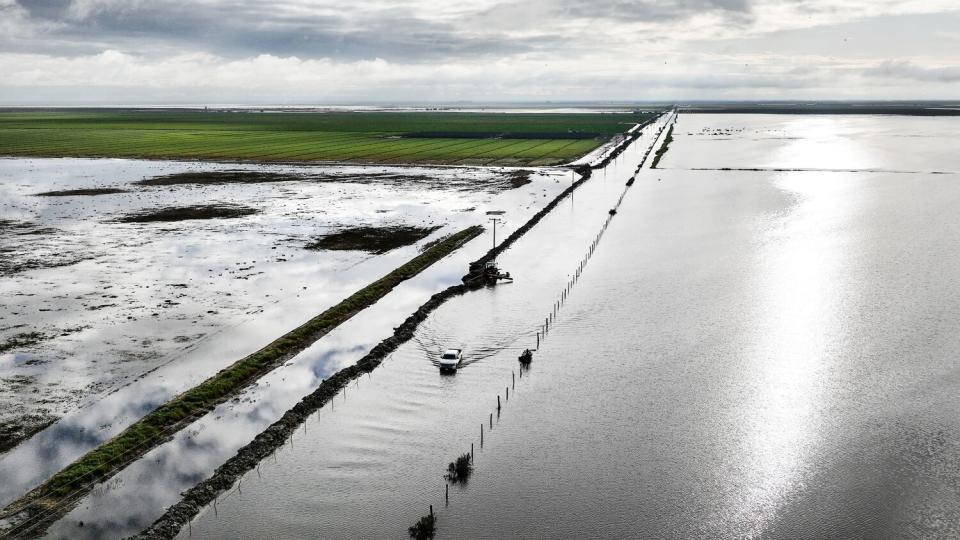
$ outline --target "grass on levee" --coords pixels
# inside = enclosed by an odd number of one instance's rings
[[[284,112],[155,110],[82,110],[74,111],[0,111],[0,155],[42,157],[100,157],[261,161],[345,161],[372,163],[477,164],[498,165],[552,165],[572,161],[609,140],[614,135],[652,117],[656,113],[472,113],[450,112]]]
[[[482,226],[472,226],[440,240],[409,261],[256,352],[234,363],[193,388],[173,398],[127,428],[121,433],[92,450],[53,476],[43,484],[7,507],[0,517],[32,508],[37,509],[55,507],[66,498],[89,487],[92,482],[108,478],[119,467],[140,456],[169,436],[171,432],[199,417],[291,356],[305,349],[321,336],[380,299],[403,281],[412,277],[451,253],[483,231]]]
[[[667,132],[662,145],[659,147],[655,153],[651,168],[655,169],[659,167],[658,166],[661,160],[669,148],[669,146],[673,140],[673,136],[672,135],[674,127],[675,126],[671,125]]]

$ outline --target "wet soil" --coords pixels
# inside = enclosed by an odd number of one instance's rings
[[[309,250],[326,250],[363,251],[378,254],[382,254],[397,248],[413,244],[429,235],[440,227],[393,226],[383,227],[370,227],[365,226],[346,229],[324,236],[304,247]]]
[[[55,228],[39,226],[35,223],[27,221],[21,221],[0,219],[0,235],[6,234],[19,236],[38,235],[45,235],[59,233],[60,231]],[[8,252],[10,248],[6,248],[0,245],[0,253]]]
[[[243,170],[227,170],[223,171],[196,171],[177,173],[155,177],[133,182],[135,185],[152,186],[201,185],[232,184],[252,184],[278,182],[301,181],[305,179],[305,175],[297,174]]]
[[[92,196],[113,194],[126,193],[126,190],[117,188],[86,188],[84,189],[61,190],[38,193],[35,196],[48,197],[75,196]]]
[[[197,205],[181,207],[169,207],[128,214],[117,219],[118,222],[127,223],[172,222],[191,220],[236,218],[258,213],[258,209],[237,205],[214,204],[210,205]]]
[[[0,232],[11,232],[17,234],[23,234],[30,231],[34,225],[29,222],[7,219],[0,219]]]
[[[56,419],[55,417],[46,415],[30,414],[8,421],[0,421],[0,454],[1,454],[14,447],[21,441],[52,424]],[[17,381],[5,380],[4,381],[11,385],[19,383]],[[32,381],[19,381],[22,386],[28,384]]]
[[[0,276],[10,276],[31,270],[47,269],[70,266],[95,257],[93,255],[69,256],[60,256],[52,255],[47,258],[33,258],[19,259],[12,257],[6,258],[8,251],[0,248],[0,254],[4,255],[0,260]]]
[[[518,188],[528,184],[532,181],[530,177],[534,174],[534,171],[528,170],[519,170],[514,172],[507,174],[507,179],[512,188]]]
[[[46,227],[33,222],[0,219],[0,276],[11,276],[25,271],[69,266],[87,259],[93,258],[94,254],[78,251],[84,242],[76,242],[72,234],[56,228]],[[73,250],[58,249],[64,244],[70,244]]]
[[[369,184],[371,183],[398,186],[414,186],[428,188],[474,190],[483,189],[493,192],[518,188],[530,183],[530,178],[535,172],[531,170],[520,170],[504,169],[500,174],[481,177],[472,174],[439,176],[427,174],[416,174],[368,170],[360,174],[350,173],[306,172],[283,172],[248,170],[191,171],[158,176],[133,182],[134,185],[155,187],[164,186],[196,186],[252,184],[295,182],[339,182]]]
[[[8,338],[0,343],[0,353],[3,353],[12,350],[30,346],[49,338],[45,334],[38,332],[32,331],[18,334]]]

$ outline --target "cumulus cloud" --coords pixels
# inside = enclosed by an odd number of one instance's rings
[[[885,61],[875,67],[864,70],[864,75],[871,77],[902,79],[924,82],[949,83],[960,82],[960,65],[933,67],[926,67],[918,65],[910,61]]]
[[[265,54],[332,57],[348,59],[381,58],[427,60],[453,56],[512,54],[529,50],[537,41],[521,38],[502,40],[488,32],[460,32],[449,23],[416,15],[415,11],[385,3],[372,3],[367,6],[342,7],[301,4],[297,2],[269,3],[247,0],[184,2],[157,0],[146,2],[135,0],[19,0],[31,23],[46,25],[41,38],[62,43],[65,54],[102,47],[144,54],[175,49],[199,50],[229,57]],[[34,41],[5,44],[5,50],[23,52],[32,50],[40,44]]]
[[[185,54],[162,59],[150,59],[111,50],[95,55],[69,58],[30,55],[0,56],[0,71],[7,72],[6,88],[41,89],[40,96],[52,95],[54,89],[84,89],[84,93],[114,100],[118,103],[147,103],[156,96],[171,95],[193,104],[205,101],[216,103],[257,102],[284,103],[341,103],[367,100],[380,102],[484,100],[494,101],[619,99],[624,100],[676,98],[694,99],[706,96],[732,98],[743,92],[770,93],[816,88],[825,80],[836,82],[837,76],[814,69],[772,68],[745,73],[709,55],[702,56],[686,55],[674,65],[650,64],[645,69],[625,70],[617,63],[604,63],[600,58],[586,66],[576,60],[547,64],[534,59],[511,58],[496,61],[428,63],[396,63],[381,59],[345,61],[264,55],[231,60],[204,53]]]
[[[854,52],[827,46],[805,48],[805,43],[823,43],[814,32],[805,40],[804,32],[857,20],[868,33],[874,21],[924,13],[950,14],[954,0],[599,0],[588,2],[565,0],[438,2],[431,0],[355,0],[348,3],[329,0],[193,0],[0,0],[0,104],[68,100],[158,101],[163,102],[359,101],[569,99],[653,99],[782,97],[913,97],[897,94],[911,90],[896,81],[925,81],[924,92],[947,94],[958,79],[945,54],[955,37],[932,31],[911,50],[938,50],[940,58],[893,58],[861,48]],[[772,52],[786,30],[792,31],[790,54]]]
[[[597,0],[590,2],[582,2],[575,0],[560,0],[561,11],[566,15],[579,18],[600,18],[617,21],[631,21],[654,22],[677,21],[707,14],[724,16],[734,19],[748,19],[752,11],[752,5],[749,0]]]

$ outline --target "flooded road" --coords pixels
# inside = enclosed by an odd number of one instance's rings
[[[861,172],[684,170],[684,166],[721,169],[754,152],[750,138],[710,146],[695,135],[702,127],[729,132],[764,125],[768,117],[681,115],[662,169],[640,173],[527,372],[519,379],[518,350],[533,345],[536,332],[632,171],[628,155],[608,171],[606,193],[601,171],[584,195],[553,213],[500,258],[518,282],[454,299],[441,307],[389,361],[306,424],[303,432],[184,529],[180,537],[401,537],[432,503],[437,511],[440,537],[952,537],[960,534],[960,401],[955,390],[960,374],[960,259],[953,254],[960,238],[960,185],[956,174],[904,174],[903,170],[951,171],[950,159],[915,168],[864,138],[860,163],[835,161],[831,168],[868,169]],[[822,169],[819,134],[804,131],[807,118],[772,117],[768,128],[788,131],[779,148],[793,168]],[[479,358],[451,377],[440,377],[432,361],[440,345],[479,350]],[[445,467],[474,442],[476,471],[466,485],[451,486],[449,507],[444,504]],[[897,117],[831,119],[842,132],[852,121],[866,131],[897,134],[909,128]],[[926,156],[946,155],[956,140],[943,138],[922,141]],[[936,119],[941,133],[956,132],[956,119]],[[479,429],[495,416],[480,449]],[[513,388],[498,416],[495,402]],[[787,162],[772,158],[749,165],[780,165]]]
[[[306,514],[290,519],[325,520],[321,535],[336,535],[338,520],[351,521],[349,505],[376,498],[380,510],[359,536],[396,536],[396,521],[410,518],[411,502],[444,493],[442,474],[448,460],[469,447],[472,434],[479,452],[478,428],[497,398],[519,373],[517,356],[523,348],[535,346],[538,325],[568,280],[618,198],[656,132],[653,128],[604,172],[596,170],[593,177],[499,258],[500,265],[517,277],[515,283],[473,292],[448,302],[423,323],[414,340],[402,346],[383,365],[346,392],[343,401],[337,398],[332,407],[323,407],[305,426],[305,433],[295,435],[293,445],[278,452],[276,470],[269,459],[259,467],[265,481],[281,473],[275,488],[286,489],[286,481],[302,473],[301,467],[314,468],[316,458],[320,469],[302,478],[304,483],[327,485],[333,488],[307,504]],[[468,350],[463,366],[455,376],[439,376],[435,362],[441,349],[454,346]],[[282,499],[268,503],[278,492],[257,493],[260,489],[257,472],[242,481],[244,496],[250,488],[264,504],[283,504]],[[74,513],[59,524],[59,531],[76,531],[75,523],[90,513]],[[285,466],[288,450],[298,457],[301,447],[307,451],[304,464]],[[193,525],[193,534],[200,534],[206,515]],[[251,535],[257,536],[278,525],[272,522]],[[218,515],[235,511],[218,502]],[[451,431],[440,436],[431,431],[438,426]],[[305,530],[291,529],[288,536],[308,534]],[[238,531],[220,531],[210,534],[231,536]],[[370,482],[370,475],[384,474],[383,479]],[[338,488],[335,479],[348,481]],[[389,502],[379,501],[378,496],[388,496]],[[236,512],[247,512],[245,503]],[[388,464],[403,464],[398,470]],[[66,526],[73,519],[74,529]]]
[[[476,259],[489,248],[489,235],[476,240],[452,256],[398,287],[380,302],[350,320],[283,367],[267,375],[237,399],[218,408],[167,443],[152,451],[82,500],[75,510],[50,528],[49,537],[115,537],[134,533],[148,525],[162,513],[164,507],[178,500],[180,492],[194,485],[314,388],[323,378],[357,360],[430,295],[443,287],[458,283],[470,260]],[[549,220],[559,224],[569,224],[569,216],[574,212],[588,220],[576,236],[585,239],[595,233],[594,223],[602,222],[610,206],[623,191],[623,182],[601,174],[577,189],[572,201],[566,200],[530,232],[529,237]],[[533,339],[532,332],[520,328],[517,321],[506,320],[485,325],[495,335],[504,328],[514,328],[513,334],[492,343],[483,335],[467,346],[474,351],[466,363],[481,362],[484,356],[503,353],[498,346],[508,346],[522,337]],[[507,222],[498,229],[498,240],[525,222],[525,213],[507,213]],[[642,148],[649,145],[655,132],[651,129],[650,135],[641,138],[641,143],[624,154],[621,167],[625,170],[630,159],[637,160]],[[391,358],[368,379],[357,381],[360,389],[395,361]],[[540,243],[541,259],[558,252],[550,243]],[[543,285],[549,287],[567,273],[558,268]],[[563,252],[572,254],[582,250],[584,244],[578,241]],[[344,394],[349,405],[356,387],[351,386]],[[438,346],[424,343],[414,344],[416,351]],[[332,405],[321,410],[340,410],[340,397]],[[427,356],[433,362],[437,350]],[[477,313],[493,313],[484,308]]]
[[[0,279],[0,290],[5,300],[0,311],[0,338],[13,338],[28,330],[43,335],[41,340],[0,352],[0,423],[65,416],[26,442],[0,456],[0,506],[7,503],[172,396],[196,384],[414,257],[426,243],[472,224],[487,222],[487,210],[504,211],[511,220],[533,213],[568,185],[570,172],[544,169],[518,180],[512,171],[472,168],[296,167],[69,159],[65,160],[0,160],[3,218],[18,225],[0,231],[7,267]],[[382,254],[359,251],[310,250],[305,248],[324,234],[359,227],[409,226],[426,228],[428,237]],[[233,219],[197,219],[175,222],[120,223],[117,218],[161,208],[216,204],[243,205],[258,212]],[[239,181],[183,182],[183,175],[218,171],[243,171]],[[41,196],[36,194],[82,188],[123,191],[108,194]]]

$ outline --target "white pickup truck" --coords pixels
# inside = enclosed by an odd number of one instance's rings
[[[456,371],[461,363],[462,357],[462,349],[448,349],[440,356],[439,365],[441,371]]]

